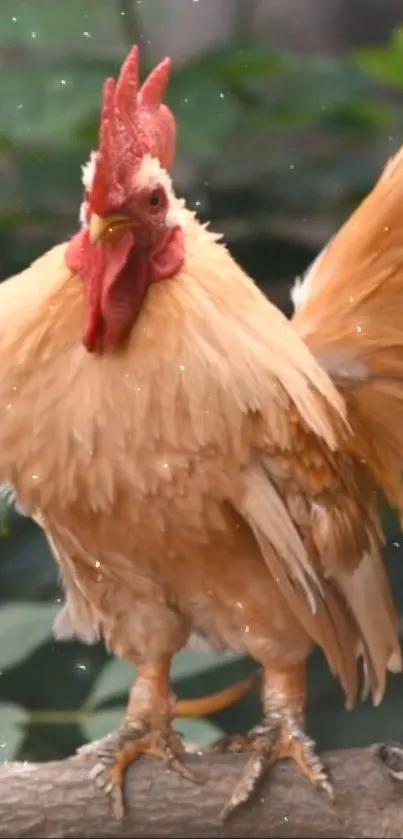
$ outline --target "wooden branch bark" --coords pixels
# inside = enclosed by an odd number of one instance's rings
[[[88,778],[89,765],[72,758],[64,761],[39,764],[8,763],[0,766],[0,834],[3,839],[63,839],[67,837],[132,837],[219,837],[297,837],[317,839],[376,837],[403,837],[403,787],[389,776],[374,748],[341,750],[324,756],[335,783],[337,798],[333,805],[304,780],[294,765],[288,762],[277,765],[253,802],[241,810],[222,826],[219,820],[219,812],[242,768],[244,756],[214,753],[189,756],[187,760],[206,780],[200,787],[178,777],[151,759],[144,758],[128,770],[126,786],[127,816],[121,824],[114,819],[107,798]]]

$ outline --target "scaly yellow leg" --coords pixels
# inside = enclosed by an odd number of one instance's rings
[[[333,790],[323,765],[316,753],[314,743],[304,732],[304,717],[306,694],[306,668],[304,663],[284,671],[265,669],[262,690],[263,720],[246,738],[233,738],[227,747],[234,751],[251,751],[251,758],[247,763],[240,780],[233,791],[231,798],[222,811],[222,818],[226,818],[242,804],[250,799],[258,783],[269,767],[282,758],[292,758],[310,782],[324,791],[333,799]]]

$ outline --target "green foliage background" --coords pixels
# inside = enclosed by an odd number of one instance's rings
[[[284,310],[289,312],[288,287],[373,183],[388,156],[399,147],[403,137],[403,26],[387,44],[340,57],[279,54],[248,42],[236,42],[174,68],[168,100],[179,122],[178,184],[191,206],[223,232],[235,256]],[[75,230],[81,194],[80,167],[96,144],[100,92],[105,75],[115,74],[132,42],[143,44],[144,73],[147,69],[147,44],[130,3],[112,3],[107,0],[70,0],[62,5],[49,0],[2,0],[0,9],[0,274],[2,278],[23,268],[42,251]],[[56,572],[41,531],[2,500],[0,511],[0,758],[49,759],[67,755],[87,738],[101,736],[119,721],[133,670],[109,656],[101,643],[90,648],[77,643],[54,643],[50,626],[62,602]],[[342,695],[318,653],[310,663],[310,729],[322,746],[349,745],[403,736],[403,678],[392,678],[383,708],[374,710],[367,701],[350,714],[344,713]],[[174,663],[175,687],[182,697],[216,690],[254,668],[251,661],[232,656],[217,657],[183,651]],[[179,727],[190,738],[203,744],[213,742],[221,733],[245,729],[257,721],[259,706],[256,691],[230,710],[205,720],[180,722]],[[397,599],[403,607],[403,559],[400,548],[400,531],[388,511],[384,518],[389,538],[387,558]],[[192,177],[183,178],[183,164],[187,164]],[[158,15],[162,5],[154,3]]]

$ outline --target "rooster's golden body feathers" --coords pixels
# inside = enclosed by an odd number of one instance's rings
[[[81,280],[66,269],[62,244],[0,286],[0,399],[4,409],[0,429],[0,480],[13,486],[18,500],[46,530],[67,590],[69,622],[81,637],[104,637],[115,652],[137,663],[175,653],[198,631],[219,645],[251,654],[266,666],[282,668],[304,660],[313,643],[319,643],[352,702],[357,690],[356,660],[362,654],[375,700],[383,694],[386,670],[401,667],[396,618],[380,556],[381,537],[373,483],[351,426],[350,405],[324,370],[322,348],[316,361],[305,331],[304,340],[240,269],[217,238],[186,211],[184,268],[176,277],[152,285],[127,345],[98,357],[86,352],[80,341],[84,306]]]

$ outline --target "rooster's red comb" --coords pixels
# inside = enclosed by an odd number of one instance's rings
[[[127,57],[121,69],[117,83],[111,78],[105,80],[101,113],[99,146],[96,154],[94,176],[91,188],[91,202],[101,205],[105,203],[111,191],[111,181],[115,186],[119,183],[121,174],[128,171],[135,172],[146,154],[158,158],[163,168],[167,169],[173,164],[176,142],[176,125],[174,116],[167,106],[163,104],[163,98],[168,84],[171,64],[170,58],[166,58],[156,65],[139,89],[139,47],[134,46]]]

